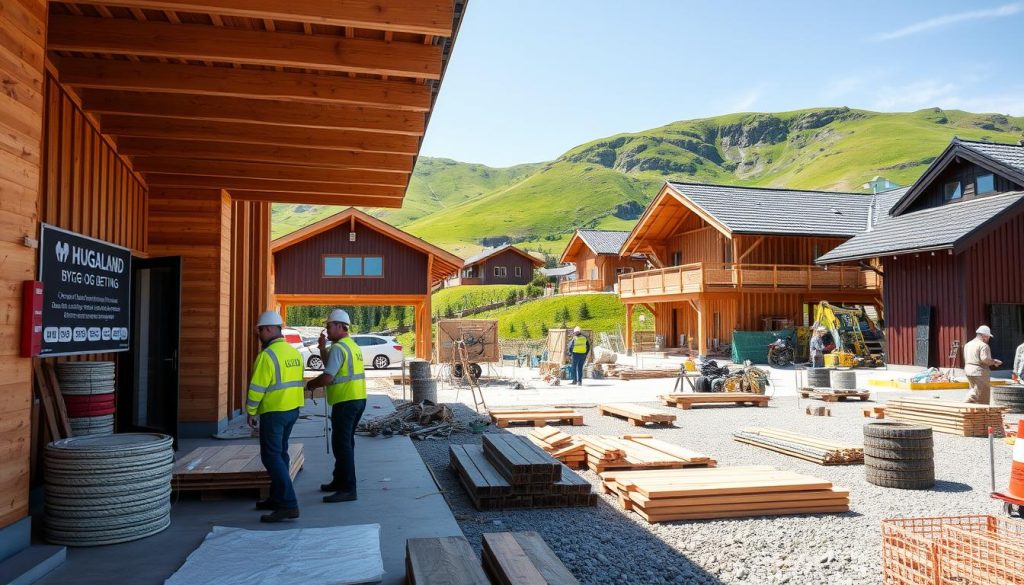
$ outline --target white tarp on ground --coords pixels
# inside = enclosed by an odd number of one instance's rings
[[[195,585],[201,583],[211,585],[347,585],[379,582],[384,573],[379,540],[380,525],[376,524],[337,527],[255,531],[236,528],[215,526],[196,550],[190,554],[181,568],[166,581],[164,585]]]

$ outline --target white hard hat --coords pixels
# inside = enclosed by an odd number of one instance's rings
[[[823,333],[828,331],[826,327],[822,326],[819,326],[816,331],[818,332],[822,332]]]
[[[977,334],[993,337],[990,327],[986,325],[981,325],[976,331]]]
[[[268,326],[283,326],[283,321],[280,315],[277,311],[266,311],[259,315],[257,323],[257,327]]]
[[[581,333],[581,328],[578,326],[576,326],[573,331],[576,335],[577,334]]]
[[[333,322],[339,322],[350,326],[351,322],[350,317],[346,311],[342,309],[334,309],[330,314],[327,320],[328,323]]]

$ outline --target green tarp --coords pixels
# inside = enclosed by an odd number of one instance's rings
[[[732,331],[732,353],[731,358],[734,363],[741,364],[746,360],[750,360],[753,364],[768,364],[767,353],[768,345],[772,343],[778,338],[784,338],[789,337],[794,344],[794,350],[797,340],[795,328],[790,328],[776,332],[764,331],[757,332],[745,331]]]

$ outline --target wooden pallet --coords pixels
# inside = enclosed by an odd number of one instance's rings
[[[601,474],[605,492],[615,495],[623,508],[633,511],[651,523],[666,521],[712,519],[737,517],[817,513],[836,513],[849,511],[849,492],[832,486],[830,482],[812,477],[762,466],[748,466],[701,469],[680,469],[649,471],[610,471]]]
[[[889,400],[885,407],[885,416],[895,421],[931,426],[935,431],[973,437],[986,437],[989,426],[1001,434],[1003,426],[1003,414],[1008,409],[1003,406],[993,406],[924,398],[895,398]]]
[[[863,414],[865,418],[884,419],[885,417],[885,406],[874,406],[872,407],[867,407],[863,409]]]
[[[733,434],[734,440],[823,465],[846,465],[863,463],[863,446],[859,445],[837,442],[774,428],[747,428]]]
[[[738,392],[704,392],[700,393],[675,393],[658,396],[666,405],[688,410],[695,404],[710,404],[733,403],[740,405],[750,405],[762,407],[767,407],[770,399],[767,395]]]
[[[868,401],[872,392],[864,390],[831,390],[811,388],[803,388],[800,392],[801,398],[808,398],[830,402],[845,401],[855,399],[862,401]]]
[[[670,425],[676,421],[677,415],[664,413],[655,409],[631,403],[604,403],[597,406],[600,414],[607,416],[614,416],[626,418],[634,426],[644,426],[649,423],[657,424]]]
[[[586,458],[585,447],[581,442],[577,442],[572,436],[553,428],[545,426],[531,430],[527,436],[529,440],[553,457],[573,469],[580,469],[586,466]]]
[[[536,531],[509,533],[486,533],[482,535],[482,558],[484,569],[497,585],[579,585],[579,583]]]
[[[450,536],[446,537],[408,539],[406,549],[406,585],[490,585],[490,581],[472,548],[464,536]]]
[[[578,436],[585,446],[587,457],[587,466],[591,471],[602,472],[607,470],[660,469],[691,467],[710,467],[716,465],[716,461],[708,456],[653,438],[649,435],[626,435],[621,437],[607,436]]]
[[[261,499],[269,496],[270,477],[260,459],[259,446],[250,444],[201,447],[178,459],[173,470],[172,487],[177,492],[199,492],[203,500],[221,498],[226,491],[255,489],[259,491]],[[304,464],[303,443],[291,443],[289,447],[290,467],[289,472],[293,481]]]
[[[495,409],[489,410],[489,415],[498,428],[505,428],[512,422],[528,422],[537,427],[545,426],[548,422],[562,422],[576,426],[583,425],[583,416],[572,408],[550,408],[546,409]]]

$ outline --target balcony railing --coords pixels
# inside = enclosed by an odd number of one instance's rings
[[[618,282],[619,295],[623,298],[629,298],[740,289],[767,290],[845,290],[870,291],[879,289],[878,275],[872,271],[850,266],[831,266],[827,269],[814,265],[721,264],[696,263],[684,265],[620,275]]]
[[[597,280],[574,280],[572,281],[564,281],[560,283],[559,292],[563,294],[568,293],[593,292],[601,292],[605,289],[603,281]]]
[[[463,285],[482,285],[482,279],[477,277],[453,277],[445,280],[445,287],[451,287]]]

